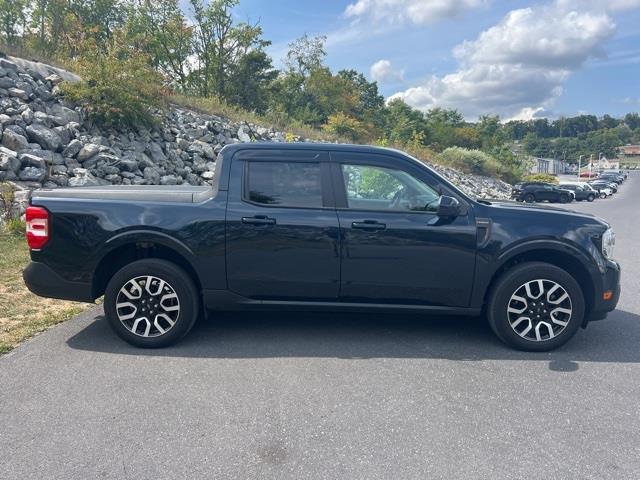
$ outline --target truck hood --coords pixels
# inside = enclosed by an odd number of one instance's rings
[[[480,203],[492,209],[498,209],[520,215],[538,215],[542,214],[557,215],[561,215],[577,219],[582,219],[587,223],[599,223],[605,226],[608,226],[607,222],[595,215],[588,213],[578,212],[565,208],[550,205],[530,204],[513,201],[486,201],[482,200]]]

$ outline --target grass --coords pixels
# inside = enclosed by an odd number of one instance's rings
[[[53,326],[69,319],[88,308],[87,304],[40,298],[28,291],[22,279],[22,271],[29,261],[29,252],[24,237],[0,232],[0,355],[9,352],[17,345],[23,341]]]

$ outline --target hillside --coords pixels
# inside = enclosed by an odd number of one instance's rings
[[[30,190],[41,187],[54,188],[66,186],[101,185],[148,185],[152,184],[175,185],[185,184],[200,185],[210,182],[214,174],[216,156],[225,145],[240,142],[264,141],[269,142],[306,141],[300,137],[268,127],[241,121],[236,121],[211,113],[205,113],[174,105],[159,113],[159,122],[154,127],[120,130],[99,127],[87,120],[82,110],[65,103],[59,86],[63,80],[73,81],[79,78],[68,72],[43,64],[8,57],[0,59],[0,181],[11,182],[18,191],[16,198],[24,206]],[[496,179],[464,174],[450,168],[435,166],[440,172],[473,196],[503,198],[509,194],[509,185]]]

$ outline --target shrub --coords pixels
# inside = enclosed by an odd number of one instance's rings
[[[12,218],[7,221],[5,225],[5,228],[8,233],[14,235],[24,235],[26,230],[26,225],[24,221],[20,219],[16,218]]]
[[[0,182],[0,213],[6,212],[6,215],[9,215],[11,211],[11,207],[13,203],[14,197],[14,188],[8,183],[4,182]]]
[[[497,176],[499,171],[499,166],[496,160],[491,156],[479,150],[472,150],[459,147],[449,147],[436,157],[438,162],[457,169],[467,173],[490,176]]]
[[[558,178],[554,175],[543,173],[539,173],[535,174],[526,175],[523,180],[527,182],[537,182],[554,184],[558,184],[559,182]]]
[[[105,50],[89,46],[81,59],[77,61],[75,69],[83,80],[75,83],[65,82],[61,87],[68,99],[82,106],[91,119],[107,126],[126,127],[142,125],[149,126],[155,122],[154,112],[163,105],[163,95],[161,77],[150,65],[148,57],[141,52],[119,46],[119,35],[115,35]]]
[[[328,133],[336,135],[340,137],[345,137],[355,142],[363,138],[366,134],[366,130],[362,122],[341,112],[339,112],[330,116],[323,128]]]

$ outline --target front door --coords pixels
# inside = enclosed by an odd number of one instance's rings
[[[256,150],[240,150],[232,160],[226,221],[227,277],[230,290],[251,299],[279,300],[337,300],[339,286],[339,226],[331,191],[328,157],[327,152],[304,150]]]
[[[438,184],[437,178],[407,159],[372,154],[332,153],[334,182],[337,186],[336,200],[343,239],[340,299],[347,302],[385,303],[465,307],[469,305],[474,276],[476,247],[476,229],[471,210],[454,219],[441,219],[436,214],[441,194],[447,187]]]

